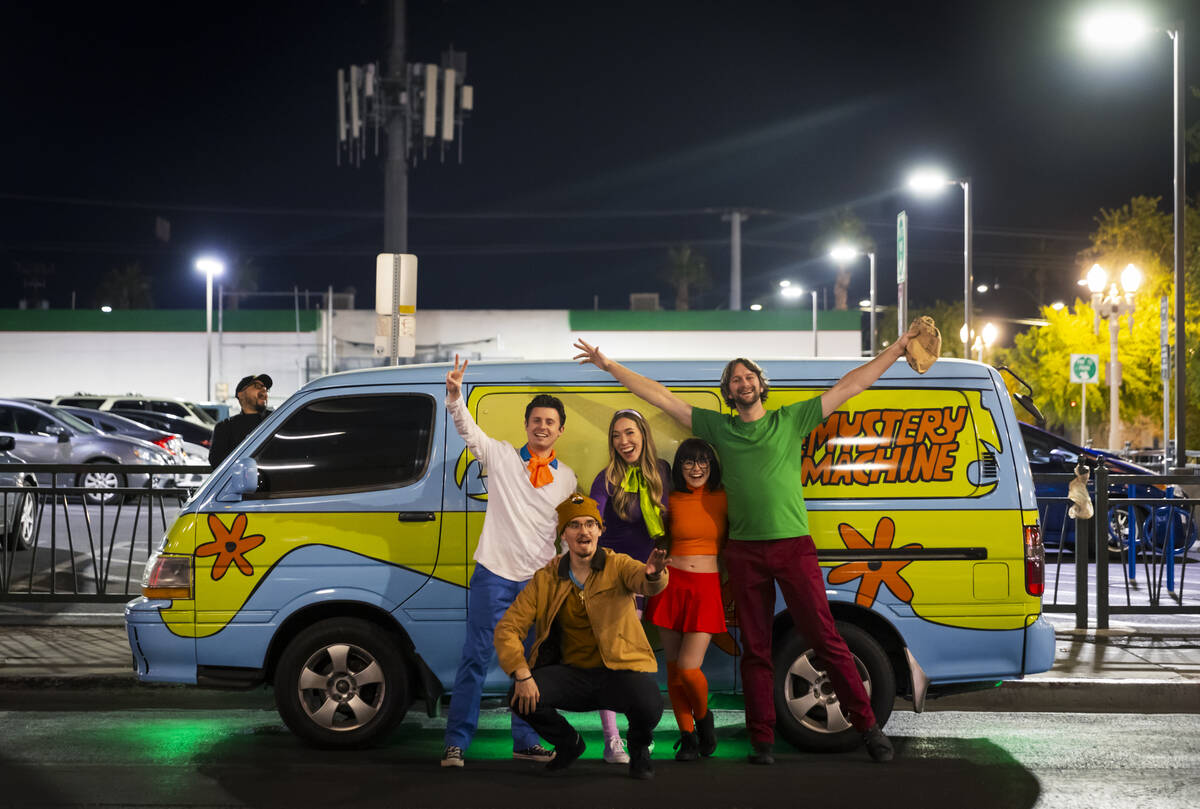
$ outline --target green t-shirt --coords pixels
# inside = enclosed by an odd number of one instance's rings
[[[736,414],[729,416],[711,410],[692,408],[692,429],[695,434],[711,443],[719,453],[722,470],[722,479],[727,491],[730,540],[768,540],[802,536],[810,533],[801,480],[801,461],[805,436],[823,420],[820,396],[768,411],[764,417],[752,422],[743,422]]]

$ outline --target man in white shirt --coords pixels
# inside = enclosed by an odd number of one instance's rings
[[[554,558],[558,505],[577,489],[576,473],[555,457],[553,446],[564,431],[565,410],[560,400],[544,393],[533,398],[525,411],[526,442],[519,450],[507,442],[491,438],[478,427],[468,410],[460,389],[468,361],[460,363],[456,355],[454,367],[446,376],[446,407],[467,447],[487,470],[488,506],[474,559],[476,563],[469,585],[466,637],[452,693],[441,763],[442,767],[463,767],[463,755],[477,728],[483,683],[494,654],[494,627],[535,572]],[[513,758],[547,762],[554,756],[540,744],[538,734],[522,718],[512,715]]]

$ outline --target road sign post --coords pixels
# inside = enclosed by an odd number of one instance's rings
[[[1098,382],[1099,358],[1096,354],[1071,354],[1069,366],[1069,382],[1081,384],[1082,389],[1081,402],[1081,427],[1080,444],[1086,447],[1087,437],[1086,414],[1086,398],[1087,386]]]

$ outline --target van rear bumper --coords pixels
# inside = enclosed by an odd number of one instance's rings
[[[1055,634],[1053,626],[1047,621],[1044,615],[1039,615],[1036,621],[1025,628],[1023,660],[1024,658],[1023,674],[1033,674],[1047,671],[1053,666],[1055,650]]]
[[[196,644],[193,638],[182,637],[171,632],[162,620],[159,609],[171,606],[171,600],[152,600],[141,597],[126,604],[125,619],[127,634],[133,657],[133,667],[137,679],[142,682],[162,682],[196,684]]]

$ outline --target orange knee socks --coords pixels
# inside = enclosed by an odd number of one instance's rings
[[[694,721],[689,698],[682,679],[677,663],[669,661],[667,665],[668,681],[668,693],[678,726],[682,732],[689,733],[694,732]]]
[[[690,733],[695,731],[694,718],[702,718],[708,714],[707,702],[708,694],[707,680],[700,669],[680,669],[676,662],[667,662],[668,682],[668,693],[678,726],[682,732]]]

